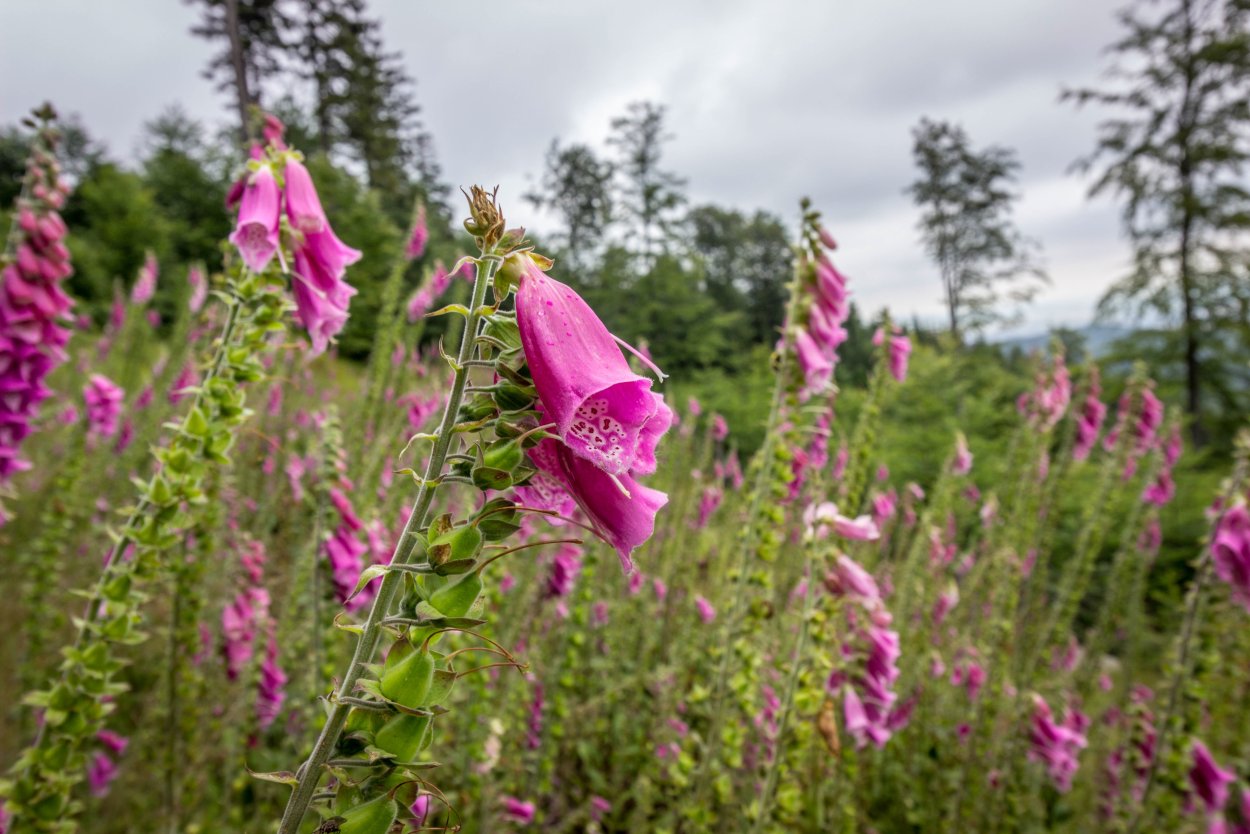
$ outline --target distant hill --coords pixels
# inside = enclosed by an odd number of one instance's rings
[[[1096,358],[1106,354],[1114,342],[1134,332],[1134,328],[1118,325],[1091,324],[1084,327],[1064,329],[1077,335],[1082,339],[1087,350]],[[1006,353],[1015,350],[1028,353],[1038,350],[1047,351],[1051,342],[1053,330],[1044,333],[990,340]]]

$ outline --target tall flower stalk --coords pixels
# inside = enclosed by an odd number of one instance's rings
[[[320,810],[343,830],[384,831],[402,814],[410,818],[419,804],[422,820],[432,813],[417,759],[430,742],[433,722],[458,678],[489,666],[519,665],[504,648],[480,634],[484,569],[500,558],[533,545],[508,547],[502,542],[517,531],[524,511],[565,516],[581,511],[587,527],[616,547],[623,563],[650,534],[664,496],[633,481],[654,469],[655,445],[668,426],[661,397],[650,393],[650,381],[632,375],[615,341],[576,293],[542,274],[550,262],[524,246],[523,230],[507,230],[494,195],[474,186],[466,225],[479,247],[470,306],[451,305],[435,314],[459,314],[463,320],[457,357],[445,356],[454,374],[438,430],[420,438],[432,442],[423,477],[413,476],[418,486],[415,502],[388,563],[362,572],[356,591],[382,576],[364,624],[342,626],[358,635],[353,656],[330,700],[329,714],[307,759],[295,773],[265,774],[265,778],[293,786],[279,829],[280,834],[296,834],[327,771],[335,777],[331,806]],[[501,493],[515,486],[515,498],[486,496],[469,516],[457,522],[451,512],[431,516],[434,498],[453,483]],[[453,660],[474,651],[494,654],[501,661],[457,671]],[[444,653],[436,649],[443,635],[463,632],[480,643]],[[490,385],[469,385],[476,369],[493,371]],[[373,665],[384,635],[393,639],[382,666]],[[517,287],[516,316],[500,308]],[[562,331],[567,342],[557,343],[554,328]],[[594,435],[604,442],[582,446]],[[575,355],[563,349],[581,343]]]

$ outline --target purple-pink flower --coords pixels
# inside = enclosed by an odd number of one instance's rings
[[[67,231],[58,211],[68,190],[50,153],[54,140],[50,131],[39,138],[48,150],[38,150],[28,159],[26,175],[29,188],[16,203],[11,238],[15,260],[0,271],[0,485],[30,466],[19,454],[19,446],[30,433],[40,404],[51,394],[44,379],[65,357],[64,347],[70,335],[65,326],[73,303],[60,286],[73,271],[64,239]]]
[[[1059,791],[1066,792],[1071,789],[1073,779],[1079,767],[1078,754],[1086,745],[1085,729],[1089,720],[1079,712],[1069,707],[1062,722],[1056,722],[1049,706],[1041,696],[1034,695],[1034,712],[1030,729],[1030,758],[1045,765],[1053,783]]]
[[[131,292],[131,303],[137,306],[142,306],[149,302],[154,296],[159,275],[159,264],[154,253],[150,250],[146,252],[144,261]]]
[[[715,621],[717,614],[716,610],[708,600],[701,595],[697,595],[695,600],[695,604],[699,617],[704,624],[709,624]]]
[[[424,203],[418,205],[407,245],[405,249],[405,255],[410,261],[423,257],[429,238],[429,230],[427,220],[427,213]]]
[[[248,268],[254,272],[263,272],[279,249],[280,192],[274,172],[269,163],[261,163],[247,176],[239,204],[239,210],[235,229],[230,236],[230,240],[238,249],[241,257]]]
[[[124,394],[122,389],[102,374],[94,374],[89,377],[87,385],[83,389],[89,436],[104,439],[113,437],[119,430]]]
[[[1085,460],[1097,442],[1107,411],[1106,405],[1100,399],[1101,390],[1099,372],[1097,366],[1091,366],[1089,385],[1077,424],[1073,455],[1075,460]]]
[[[1229,585],[1234,599],[1250,613],[1250,514],[1244,504],[1238,503],[1227,510],[1220,519],[1211,544],[1212,559],[1215,572],[1220,579]]]
[[[1233,772],[1222,769],[1216,762],[1207,747],[1201,741],[1195,740],[1192,747],[1192,765],[1188,773],[1190,784],[1194,791],[1203,802],[1208,812],[1213,813],[1220,811],[1227,802],[1229,785],[1235,781],[1236,776]]]
[[[661,415],[659,395],[651,391],[652,381],[633,372],[611,333],[588,305],[571,288],[548,277],[530,257],[523,256],[516,298],[517,323],[528,367],[546,417],[556,424],[556,432],[569,450],[610,475],[621,476],[632,470],[639,455],[648,456],[644,444],[649,442],[652,459],[657,438],[646,430],[649,422]],[[673,419],[669,410],[664,430]]]
[[[520,825],[527,825],[533,822],[536,812],[535,803],[524,801],[512,796],[505,795],[501,797],[502,809],[502,815],[505,820]]]
[[[188,300],[188,307],[191,313],[198,313],[202,308],[207,298],[208,290],[207,281],[203,266],[199,264],[193,264],[188,271],[188,282],[190,289]]]

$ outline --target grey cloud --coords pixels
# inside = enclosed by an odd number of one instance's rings
[[[408,0],[371,0],[371,10],[383,20],[388,47],[403,52],[448,181],[497,183],[514,216],[552,138],[601,143],[611,118],[633,99],[650,98],[667,104],[674,139],[666,164],[689,181],[691,198],[749,209],[762,207],[791,219],[799,196],[810,194],[843,241],[843,257],[866,306],[890,305],[898,315],[940,313],[936,281],[915,234],[915,214],[902,190],[912,178],[910,129],[922,114],[962,121],[977,144],[1002,143],[1018,148],[1023,165],[1021,227],[1045,243],[1055,284],[1035,311],[1038,324],[1061,312],[1084,319],[1125,253],[1110,204],[1085,202],[1079,184],[1056,189],[1072,160],[1092,147],[1096,117],[1057,103],[1060,85],[1093,82],[1101,65],[1101,48],[1117,34],[1112,13],[1121,0],[947,0],[937,3],[891,0],[857,3],[814,0],[604,4],[557,0],[504,4],[413,3]],[[211,123],[229,119],[228,103],[199,74],[210,48],[188,34],[196,12],[181,2],[149,0],[107,4],[44,0],[0,5],[0,78],[6,78],[0,120],[10,122],[43,97],[77,113],[122,156],[129,156],[142,123],[174,101]],[[58,37],[43,34],[54,19]]]

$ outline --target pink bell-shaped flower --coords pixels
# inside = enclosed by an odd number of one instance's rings
[[[647,424],[656,419],[662,404],[651,390],[651,381],[634,373],[611,333],[584,300],[569,287],[548,277],[529,257],[524,256],[516,301],[517,324],[530,373],[547,414],[557,427],[557,432],[572,453],[611,475],[623,476],[634,467],[645,435],[659,437]]]

